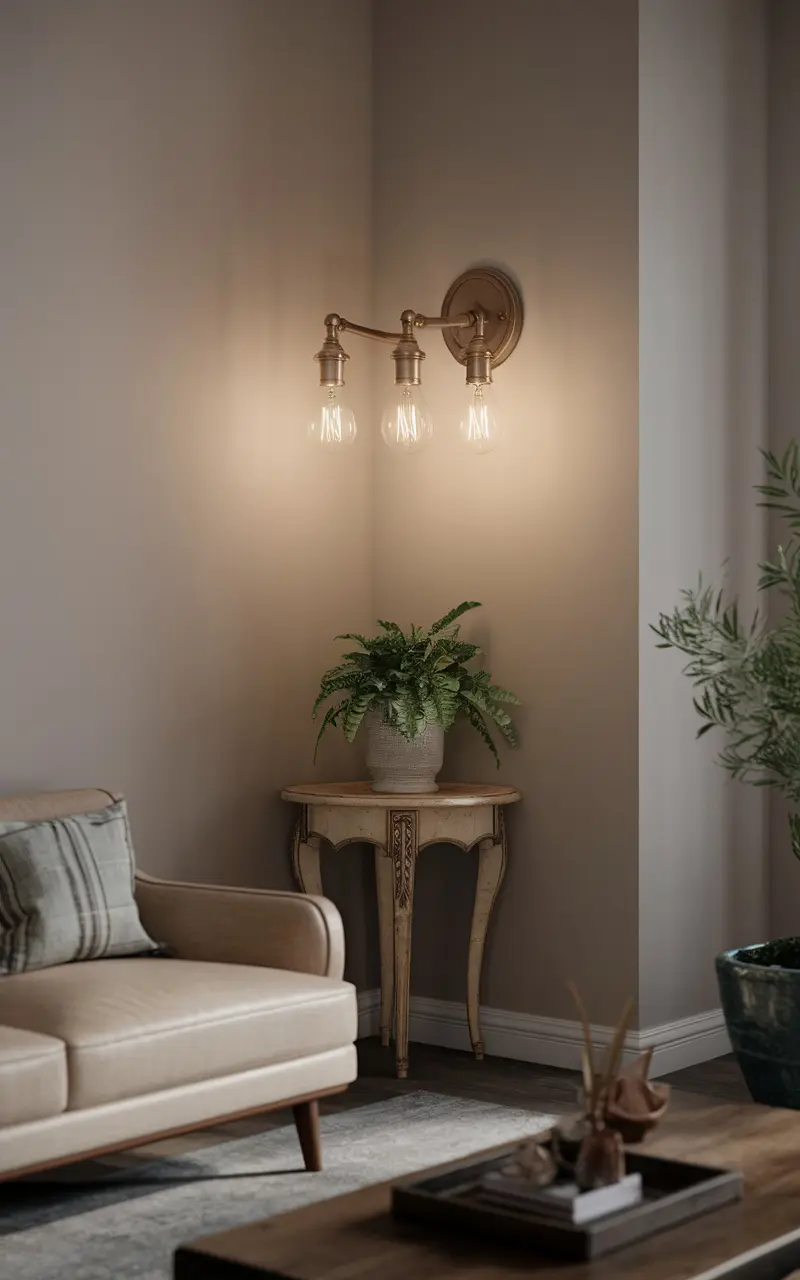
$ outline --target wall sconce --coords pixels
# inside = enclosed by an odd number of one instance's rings
[[[327,448],[341,448],[354,442],[357,432],[354,414],[341,400],[340,390],[344,385],[344,363],[349,358],[338,338],[345,331],[393,345],[394,393],[382,413],[381,432],[387,446],[402,453],[421,449],[433,436],[433,420],[421,392],[421,365],[425,357],[414,334],[416,329],[440,329],[450,354],[465,367],[467,392],[458,429],[463,443],[476,453],[488,452],[501,436],[501,427],[493,402],[493,370],[507,359],[517,345],[523,326],[522,297],[510,277],[493,268],[473,268],[459,276],[448,289],[438,317],[406,309],[400,316],[401,332],[393,333],[356,324],[334,313],[325,317],[326,338],[316,357],[322,394],[319,408],[310,428],[311,439]]]

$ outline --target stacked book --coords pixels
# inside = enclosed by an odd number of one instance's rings
[[[538,1217],[578,1226],[607,1215],[638,1205],[642,1199],[642,1179],[639,1173],[629,1174],[619,1182],[588,1191],[581,1191],[574,1181],[557,1181],[543,1188],[519,1178],[515,1178],[501,1172],[494,1171],[485,1174],[481,1181],[481,1199],[496,1206],[531,1212]]]

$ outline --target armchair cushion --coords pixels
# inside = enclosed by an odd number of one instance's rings
[[[0,1026],[0,1126],[15,1125],[43,1119],[59,1114],[65,1110],[67,1102],[67,1080],[66,1049],[64,1043],[57,1039],[12,1027]]]
[[[141,926],[133,892],[133,854],[125,802],[120,800],[103,809],[44,821],[18,820],[0,821],[0,974],[15,974],[74,961],[140,953],[156,948]]]
[[[350,1046],[357,1035],[355,989],[347,982],[302,973],[249,966],[155,958],[130,958],[64,966],[22,974],[0,985],[0,1023],[56,1037],[66,1043],[69,1081],[68,1109],[84,1108],[242,1072]]]

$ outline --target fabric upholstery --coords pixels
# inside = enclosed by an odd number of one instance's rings
[[[58,1039],[10,1027],[0,1026],[0,1126],[33,1121],[59,1114],[65,1110],[67,1103],[67,1081],[66,1046]]]
[[[105,956],[131,955],[154,949],[155,945],[141,927],[133,891],[133,852],[125,802],[120,800],[100,810],[42,821],[0,821],[0,974],[16,973]]]
[[[0,1127],[0,1174],[17,1173],[45,1164],[125,1145],[134,1145],[145,1138],[200,1126],[227,1117],[343,1088],[357,1077],[356,1047],[352,1045],[283,1063],[79,1111],[67,1111],[48,1120]]]
[[[327,899],[286,892],[192,885],[157,880],[137,873],[136,895],[143,925],[151,935],[181,958],[292,969],[341,980],[344,969],[344,934],[341,918],[335,906]]]
[[[318,976],[258,967],[154,958],[101,960],[22,974],[0,982],[0,1023],[59,1037],[67,1044],[70,1109],[89,1107],[306,1056],[352,1044],[357,1032],[356,994],[351,984]]]

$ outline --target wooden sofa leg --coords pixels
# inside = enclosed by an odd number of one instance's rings
[[[319,1124],[319,1108],[317,1099],[293,1105],[293,1114],[306,1170],[310,1172],[318,1172],[322,1170],[322,1157]]]

